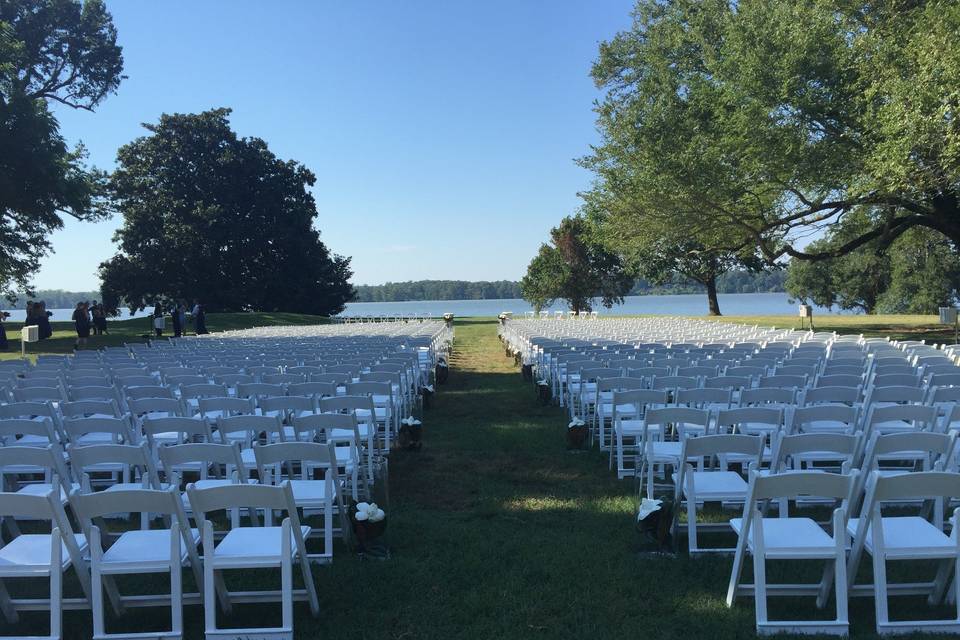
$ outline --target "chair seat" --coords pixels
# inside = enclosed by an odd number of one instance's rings
[[[906,516],[902,517],[882,517],[884,543],[886,557],[906,559],[917,558],[940,558],[951,557],[957,553],[957,543],[925,519],[917,516]],[[850,518],[846,529],[851,536],[856,536],[859,518]],[[870,526],[866,534],[865,547],[869,553],[873,554],[873,543]]]
[[[323,480],[291,480],[290,482],[295,502],[300,507],[321,507],[325,506],[331,502],[332,496],[327,494],[326,487],[326,482]]]
[[[213,562],[216,569],[235,568],[266,568],[279,566],[281,559],[281,527],[241,527],[230,530],[215,548]],[[298,554],[292,531],[291,534],[291,548],[292,558]],[[309,534],[312,528],[303,524],[300,531],[305,539]]]
[[[335,428],[328,431],[328,438],[335,441],[344,441],[353,437],[353,431],[349,429],[337,429]],[[370,424],[371,423],[363,422],[357,425],[358,434],[361,440],[364,441],[369,438],[376,435],[376,432]]]
[[[15,493],[22,495],[47,496],[52,490],[52,485],[49,483],[33,483],[24,486]],[[61,486],[60,489],[60,496],[61,504],[67,504],[67,494]],[[71,483],[71,491],[74,489],[79,489],[79,484],[75,483]]]
[[[832,557],[837,553],[833,539],[811,518],[762,518],[765,556],[771,558],[823,558]],[[730,519],[730,525],[739,537],[742,531],[743,518]],[[754,550],[753,527],[758,526],[755,518],[747,539],[748,548],[753,554]]]
[[[692,479],[697,501],[743,500],[746,496],[748,484],[738,473],[729,471],[695,471],[691,474],[687,473],[687,477]],[[686,483],[683,488],[684,496],[688,498]]]
[[[37,576],[48,575],[50,571],[51,541],[51,534],[25,534],[18,537],[0,549],[0,576]],[[66,570],[72,562],[65,545],[61,541],[62,549],[62,556],[61,571]],[[87,547],[87,542],[83,534],[73,534],[78,546],[82,553]]]
[[[102,556],[101,569],[102,573],[127,573],[168,571],[170,567],[170,530],[158,529],[160,530],[133,530],[124,532]],[[181,556],[179,561],[182,566],[187,558],[186,545],[181,542]],[[198,529],[191,529],[190,532],[195,545],[199,543],[200,535]]]
[[[645,425],[645,422],[641,420],[619,420],[614,429],[624,437],[629,437],[638,438],[642,436]],[[651,435],[655,434],[655,437],[659,437],[662,433],[662,428],[659,424],[651,427],[647,427],[647,433]]]

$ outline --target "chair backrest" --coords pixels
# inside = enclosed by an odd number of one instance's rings
[[[65,402],[60,404],[60,412],[63,417],[89,417],[96,416],[119,417],[122,415],[116,400],[78,400],[80,401]]]
[[[861,375],[835,374],[825,375],[818,378],[815,382],[815,387],[860,387],[864,381]]]
[[[856,432],[859,416],[859,408],[845,405],[830,405],[826,404],[801,407],[795,409],[792,416],[790,432],[795,434],[800,433],[823,431],[827,429],[834,432],[838,427],[848,433]]]
[[[241,383],[236,386],[236,393],[237,397],[245,398],[252,397],[272,397],[285,395],[285,389],[283,385],[258,382],[254,383]]]
[[[150,398],[128,399],[127,403],[127,407],[134,416],[140,416],[162,414],[169,416],[184,416],[188,414],[183,403],[178,399],[168,397],[166,398]]]
[[[191,418],[180,416],[151,417],[147,416],[142,421],[141,428],[145,436],[150,449],[156,451],[159,445],[158,436],[164,436],[164,440],[168,440],[172,433],[176,440],[175,444],[182,444],[197,440],[212,442],[211,427],[206,418]]]
[[[164,468],[169,475],[171,469],[176,467],[193,463],[201,463],[200,470],[201,478],[206,478],[211,465],[222,465],[236,468],[239,478],[247,478],[247,472],[240,454],[239,444],[193,443],[160,447],[158,451]]]
[[[860,439],[857,435],[837,433],[804,433],[789,435],[781,433],[774,440],[772,450],[770,472],[774,474],[779,473],[788,468],[787,461],[791,460],[794,468],[798,468],[803,459],[802,454],[817,453],[816,460],[824,460],[827,456],[823,454],[833,454],[837,456],[836,460],[842,460],[848,471],[853,467],[860,449]]]
[[[372,416],[374,409],[372,396],[364,396],[348,395],[343,396],[324,398],[319,399],[319,409],[321,413],[327,413],[354,412],[358,409],[371,412]]]
[[[0,422],[0,441],[5,441],[7,445],[16,444],[17,437],[29,435],[45,439],[39,446],[44,446],[58,442],[58,437],[51,420],[47,418],[36,420],[21,418],[2,418]]]
[[[754,510],[757,501],[781,498],[792,499],[807,497],[832,498],[848,504],[853,500],[859,473],[855,470],[848,474],[821,473],[813,471],[763,475],[754,469],[749,473],[750,485],[744,518],[748,517],[747,513]]]
[[[878,387],[874,386],[868,391],[866,403],[868,405],[876,403],[918,404],[924,402],[924,390],[916,386],[896,386]]]
[[[695,388],[699,386],[699,382],[697,378],[684,376],[664,376],[653,378],[653,389],[659,389],[674,390]]]
[[[289,384],[287,388],[288,393],[292,396],[309,396],[328,397],[336,395],[336,384],[328,382],[311,381],[305,382]]]
[[[704,387],[711,388],[730,389],[734,390],[747,389],[751,386],[751,378],[747,376],[724,375],[704,378]]]
[[[817,387],[810,389],[806,389],[803,394],[802,401],[805,406],[817,404],[834,403],[841,403],[850,405],[860,403],[862,391],[860,387]]]
[[[251,509],[251,521],[255,510],[283,511],[290,520],[290,531],[297,545],[300,557],[306,557],[306,550],[300,526],[300,522],[290,482],[286,480],[279,485],[250,484],[246,483],[229,484],[206,488],[198,488],[193,484],[187,485],[187,494],[198,524],[207,521],[206,514],[213,511],[247,508]]]
[[[693,389],[679,389],[674,400],[677,405],[684,405],[697,408],[706,408],[710,406],[714,406],[721,405],[729,408],[732,403],[733,394],[733,390],[729,388],[697,388]]]
[[[198,407],[200,415],[207,416],[212,413],[219,415],[253,415],[256,411],[256,405],[252,398],[238,398],[226,397],[200,397],[198,400]]]
[[[66,464],[59,444],[53,443],[46,446],[0,446],[0,483],[6,474],[20,474],[26,469],[33,473],[33,468],[48,470],[51,475],[51,483],[54,475],[65,492],[69,492],[71,476]]]
[[[158,380],[145,372],[141,374],[132,375],[119,375],[115,376],[116,384],[122,388],[125,393],[128,388],[144,386],[151,387],[158,386]]]
[[[125,387],[123,392],[128,403],[132,400],[150,398],[166,398],[171,399],[175,398],[172,388],[156,385],[150,386],[143,386]]]
[[[924,471],[943,470],[954,450],[956,441],[956,433],[946,434],[926,432],[916,433],[894,433],[883,435],[874,432],[866,446],[862,466],[864,470],[877,468],[882,459],[900,459],[921,460]]]
[[[266,433],[269,439],[276,438],[282,441],[285,437],[282,422],[280,416],[250,415],[235,415],[237,416],[221,417],[216,420],[217,429],[221,442],[225,443],[237,434],[246,434],[244,438],[246,442],[252,443],[260,433]]]
[[[805,387],[807,382],[807,375],[791,375],[781,374],[779,375],[761,376],[758,380],[758,386],[761,388],[768,388],[775,387],[800,389]]]
[[[874,388],[894,387],[919,387],[922,381],[916,372],[910,373],[902,373],[880,374],[875,376],[871,383]]]
[[[765,438],[757,435],[729,434],[719,434],[683,439],[681,460],[687,460],[691,458],[710,458],[717,457],[723,460],[723,454],[737,454],[750,456],[754,458],[751,463],[755,463],[759,466],[764,446]]]
[[[772,387],[767,388],[745,389],[741,392],[740,399],[740,405],[744,407],[751,406],[761,406],[771,404],[792,405],[796,405],[797,392],[796,388]]]
[[[304,374],[285,373],[281,374],[269,374],[261,376],[262,382],[269,384],[276,384],[287,385],[297,383],[302,383],[307,381],[307,376]]]
[[[315,412],[317,409],[316,399],[311,396],[277,396],[273,397],[261,397],[257,403],[263,413],[272,412],[277,412],[275,413],[285,420],[290,412]]]
[[[128,474],[135,470],[139,470],[145,488],[152,488],[156,489],[160,487],[159,476],[148,451],[146,442],[139,445],[105,444],[97,444],[77,447],[71,444],[67,449],[74,472],[86,490],[90,491],[89,478],[86,474],[88,469],[95,471],[100,471],[97,466],[108,464],[118,464],[126,467]]]
[[[657,425],[664,426],[672,424],[676,426],[679,433],[683,436],[686,425],[693,425],[705,429],[709,427],[710,421],[710,411],[683,407],[649,408],[645,414],[645,422],[647,426]]]
[[[42,402],[46,401],[53,402],[60,402],[68,400],[62,387],[35,387],[33,388],[19,388],[13,390],[13,396],[16,402]]]
[[[324,470],[335,470],[337,463],[334,443],[330,442],[325,444],[310,442],[286,442],[281,443],[253,446],[259,476],[264,483],[266,478],[271,478],[273,484],[277,484],[282,479],[271,473],[269,468],[285,464],[290,465],[295,462],[300,464],[301,475],[302,479],[309,479],[309,474],[313,468],[320,468]]]
[[[718,430],[727,428],[741,432],[756,432],[761,431],[767,433],[779,431],[783,425],[783,410],[779,408],[762,407],[743,407],[719,411],[716,422]]]
[[[893,405],[887,406],[871,407],[868,411],[864,430],[869,438],[876,429],[882,433],[886,433],[892,430],[903,431],[930,431],[936,426],[938,411],[936,406],[912,405]]]
[[[130,417],[126,415],[118,418],[104,417],[69,418],[63,420],[62,424],[65,434],[70,441],[76,444],[86,435],[98,433],[111,435],[115,443],[133,443],[137,441],[131,427]]]

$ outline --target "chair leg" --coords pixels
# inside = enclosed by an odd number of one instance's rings
[[[768,620],[767,605],[767,592],[765,562],[765,549],[763,537],[763,522],[757,517],[757,524],[753,528],[754,546],[753,563],[756,617],[756,624],[758,629],[767,624]]]
[[[91,537],[89,543],[91,559],[91,605],[93,617],[93,629],[95,637],[105,635],[105,624],[103,583],[101,571],[102,545],[99,527],[91,526]]]
[[[873,560],[874,577],[876,621],[879,633],[882,626],[886,626],[889,622],[887,583],[885,560],[883,554],[874,549]]]
[[[183,629],[183,613],[182,582],[181,549],[181,534],[178,527],[171,527],[170,563],[171,599],[171,632],[182,638]]]
[[[50,594],[50,635],[52,640],[59,640],[62,635],[62,550],[61,536],[59,529],[54,529],[51,538]]]
[[[281,592],[282,626],[286,629],[293,629],[293,612],[292,555],[290,535],[291,535],[289,519],[285,519],[282,524],[281,531]]]
[[[205,627],[207,634],[215,634],[217,630],[216,623],[216,600],[214,592],[214,540],[212,524],[204,519],[203,526],[203,540],[204,556],[203,560],[204,576],[204,605]]]

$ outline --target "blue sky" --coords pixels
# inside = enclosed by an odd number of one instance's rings
[[[352,257],[357,285],[416,279],[518,279],[552,225],[578,208],[577,192],[589,186],[590,174],[573,164],[596,138],[592,103],[599,95],[588,76],[599,42],[630,26],[631,0],[337,2],[240,0],[156,2],[108,0],[124,51],[126,81],[93,113],[57,109],[63,133],[71,142],[83,140],[96,167],[113,169],[117,147],[144,133],[139,123],[156,121],[161,112],[194,112],[221,106],[232,108],[231,124],[241,135],[262,137],[280,158],[298,160],[316,173],[317,226],[331,250]],[[33,284],[38,288],[97,289],[96,265],[115,251],[111,238],[121,219],[95,224],[70,222],[52,237],[55,254],[45,258]]]

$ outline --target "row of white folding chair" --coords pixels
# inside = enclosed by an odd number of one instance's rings
[[[727,605],[732,607],[738,594],[754,594],[758,634],[785,632],[849,635],[847,597],[857,589],[858,572],[864,552],[871,554],[877,632],[882,635],[916,632],[960,633],[960,584],[954,576],[952,593],[947,593],[951,571],[960,576],[960,547],[955,532],[945,533],[943,508],[960,497],[960,474],[937,471],[892,475],[874,471],[844,475],[812,473],[797,473],[767,476],[752,470],[742,517],[730,521],[739,537],[727,594]],[[767,600],[770,595],[814,595],[821,609],[834,588],[837,614],[833,620],[768,620]],[[917,593],[928,595],[928,604],[937,605],[945,599],[957,608],[954,618],[890,621],[888,606],[891,589],[900,594]],[[766,517],[764,505],[770,502],[807,499],[811,496],[829,498],[840,505],[833,512],[830,534],[810,517]],[[820,583],[812,585],[767,585],[766,560],[800,560],[828,561]],[[932,583],[888,584],[887,561],[937,561],[937,573]],[[934,502],[930,515],[884,515],[883,508],[888,503],[902,509],[903,502]],[[743,561],[747,554],[753,555],[754,584],[740,584]],[[864,475],[867,479],[865,502],[859,518],[850,518]],[[952,519],[955,523],[959,511],[954,511]]]
[[[50,583],[50,638],[60,638],[62,630],[62,574],[73,565],[92,610],[95,638],[130,638],[129,634],[109,634],[105,628],[104,589],[117,614],[123,611],[122,600],[111,577],[124,574],[169,573],[171,582],[171,630],[151,632],[158,637],[182,638],[182,564],[189,563],[204,596],[206,638],[227,634],[293,636],[293,562],[299,562],[306,596],[314,617],[320,612],[304,538],[311,528],[300,523],[290,481],[285,481],[279,486],[233,484],[205,489],[191,486],[186,489],[201,530],[190,529],[176,490],[131,489],[93,494],[71,493],[71,503],[84,531],[75,535],[56,495],[37,496],[0,493],[0,514],[9,520],[20,516],[50,522],[51,534],[18,535],[0,550],[0,578],[47,577]],[[282,623],[279,628],[221,630],[217,624],[217,601],[227,613],[230,607],[229,595],[217,571],[279,568],[281,573],[281,591],[270,596],[281,601]],[[143,511],[168,516],[163,530],[124,531],[105,552],[102,545],[101,517],[120,511]],[[211,522],[205,516],[209,512],[244,507],[268,513],[264,527],[234,527],[216,543]],[[10,623],[17,621],[17,609],[4,588],[0,593],[3,613]],[[280,527],[271,526],[269,515],[276,510],[285,516]],[[197,545],[202,539],[204,555],[201,559]]]

